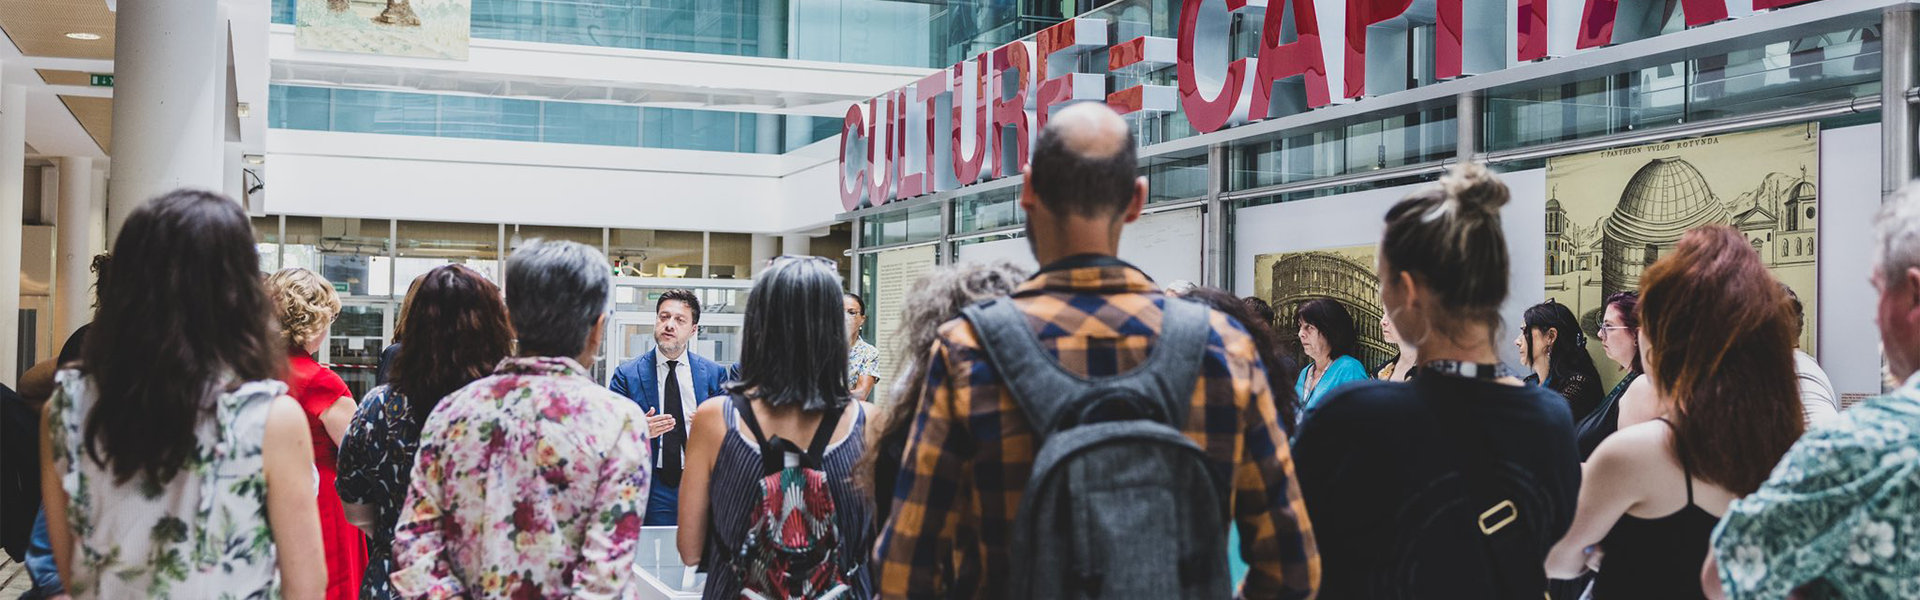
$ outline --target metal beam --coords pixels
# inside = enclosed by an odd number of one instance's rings
[[[1916,14],[1909,5],[1885,9],[1883,14],[1882,37],[1882,113],[1881,124],[1882,146],[1882,198],[1904,186],[1915,178],[1915,108],[1905,101],[1909,91],[1915,85]]]

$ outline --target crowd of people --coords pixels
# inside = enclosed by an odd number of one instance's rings
[[[512,252],[500,286],[461,264],[437,267],[412,282],[376,387],[358,399],[315,356],[341,306],[332,284],[304,268],[261,275],[248,217],[233,201],[184,190],[153,199],[130,214],[99,277],[96,319],[69,342],[48,382],[22,381],[22,397],[43,402],[38,451],[41,520],[28,555],[38,597],[637,598],[642,528],[674,525],[677,555],[706,574],[704,598],[1199,598],[1920,598],[1920,197],[1896,193],[1878,217],[1873,285],[1893,392],[1842,411],[1813,358],[1797,350],[1801,306],[1734,229],[1701,226],[1645,271],[1638,290],[1606,297],[1594,337],[1621,379],[1607,392],[1579,318],[1553,301],[1527,308],[1514,345],[1525,368],[1511,371],[1499,360],[1510,263],[1500,217],[1508,189],[1486,168],[1465,163],[1387,211],[1380,239],[1381,331],[1399,354],[1379,365],[1361,364],[1353,315],[1332,299],[1304,301],[1284,323],[1266,302],[1199,285],[1167,290],[1115,255],[1124,225],[1138,218],[1148,196],[1126,122],[1098,103],[1061,109],[1039,134],[1019,197],[1039,272],[1004,263],[943,266],[912,287],[899,322],[900,377],[881,381],[878,350],[861,336],[868,313],[826,258],[778,256],[754,277],[739,364],[729,368],[692,352],[703,310],[698,294],[679,289],[658,296],[652,351],[611,369],[607,386],[588,376],[608,327],[611,281],[605,255],[574,242],[531,241]]]

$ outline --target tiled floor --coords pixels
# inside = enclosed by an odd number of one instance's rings
[[[4,557],[0,557],[0,599],[9,600],[17,598],[31,588],[31,582],[23,564]]]

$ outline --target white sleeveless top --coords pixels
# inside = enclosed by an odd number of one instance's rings
[[[197,426],[197,452],[172,480],[158,487],[147,487],[140,476],[118,484],[111,470],[89,457],[83,445],[84,419],[96,399],[89,380],[74,370],[59,372],[58,385],[49,407],[54,466],[68,495],[67,516],[75,543],[72,578],[64,583],[75,598],[175,597],[180,598],[274,598],[280,595],[277,554],[267,516],[266,482],[262,454],[263,434],[271,402],[287,390],[279,381],[255,381],[220,395],[212,415]]]

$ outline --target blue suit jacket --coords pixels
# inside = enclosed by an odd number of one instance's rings
[[[612,391],[632,399],[645,411],[651,410],[658,412],[661,408],[656,351],[649,351],[643,355],[619,366],[613,372],[609,386]],[[683,410],[690,416],[699,404],[711,398],[727,394],[723,385],[732,380],[736,374],[710,360],[688,351],[683,357],[689,368],[682,374],[691,373],[694,398],[683,398]],[[651,443],[654,456],[660,452],[659,440],[655,438]]]

